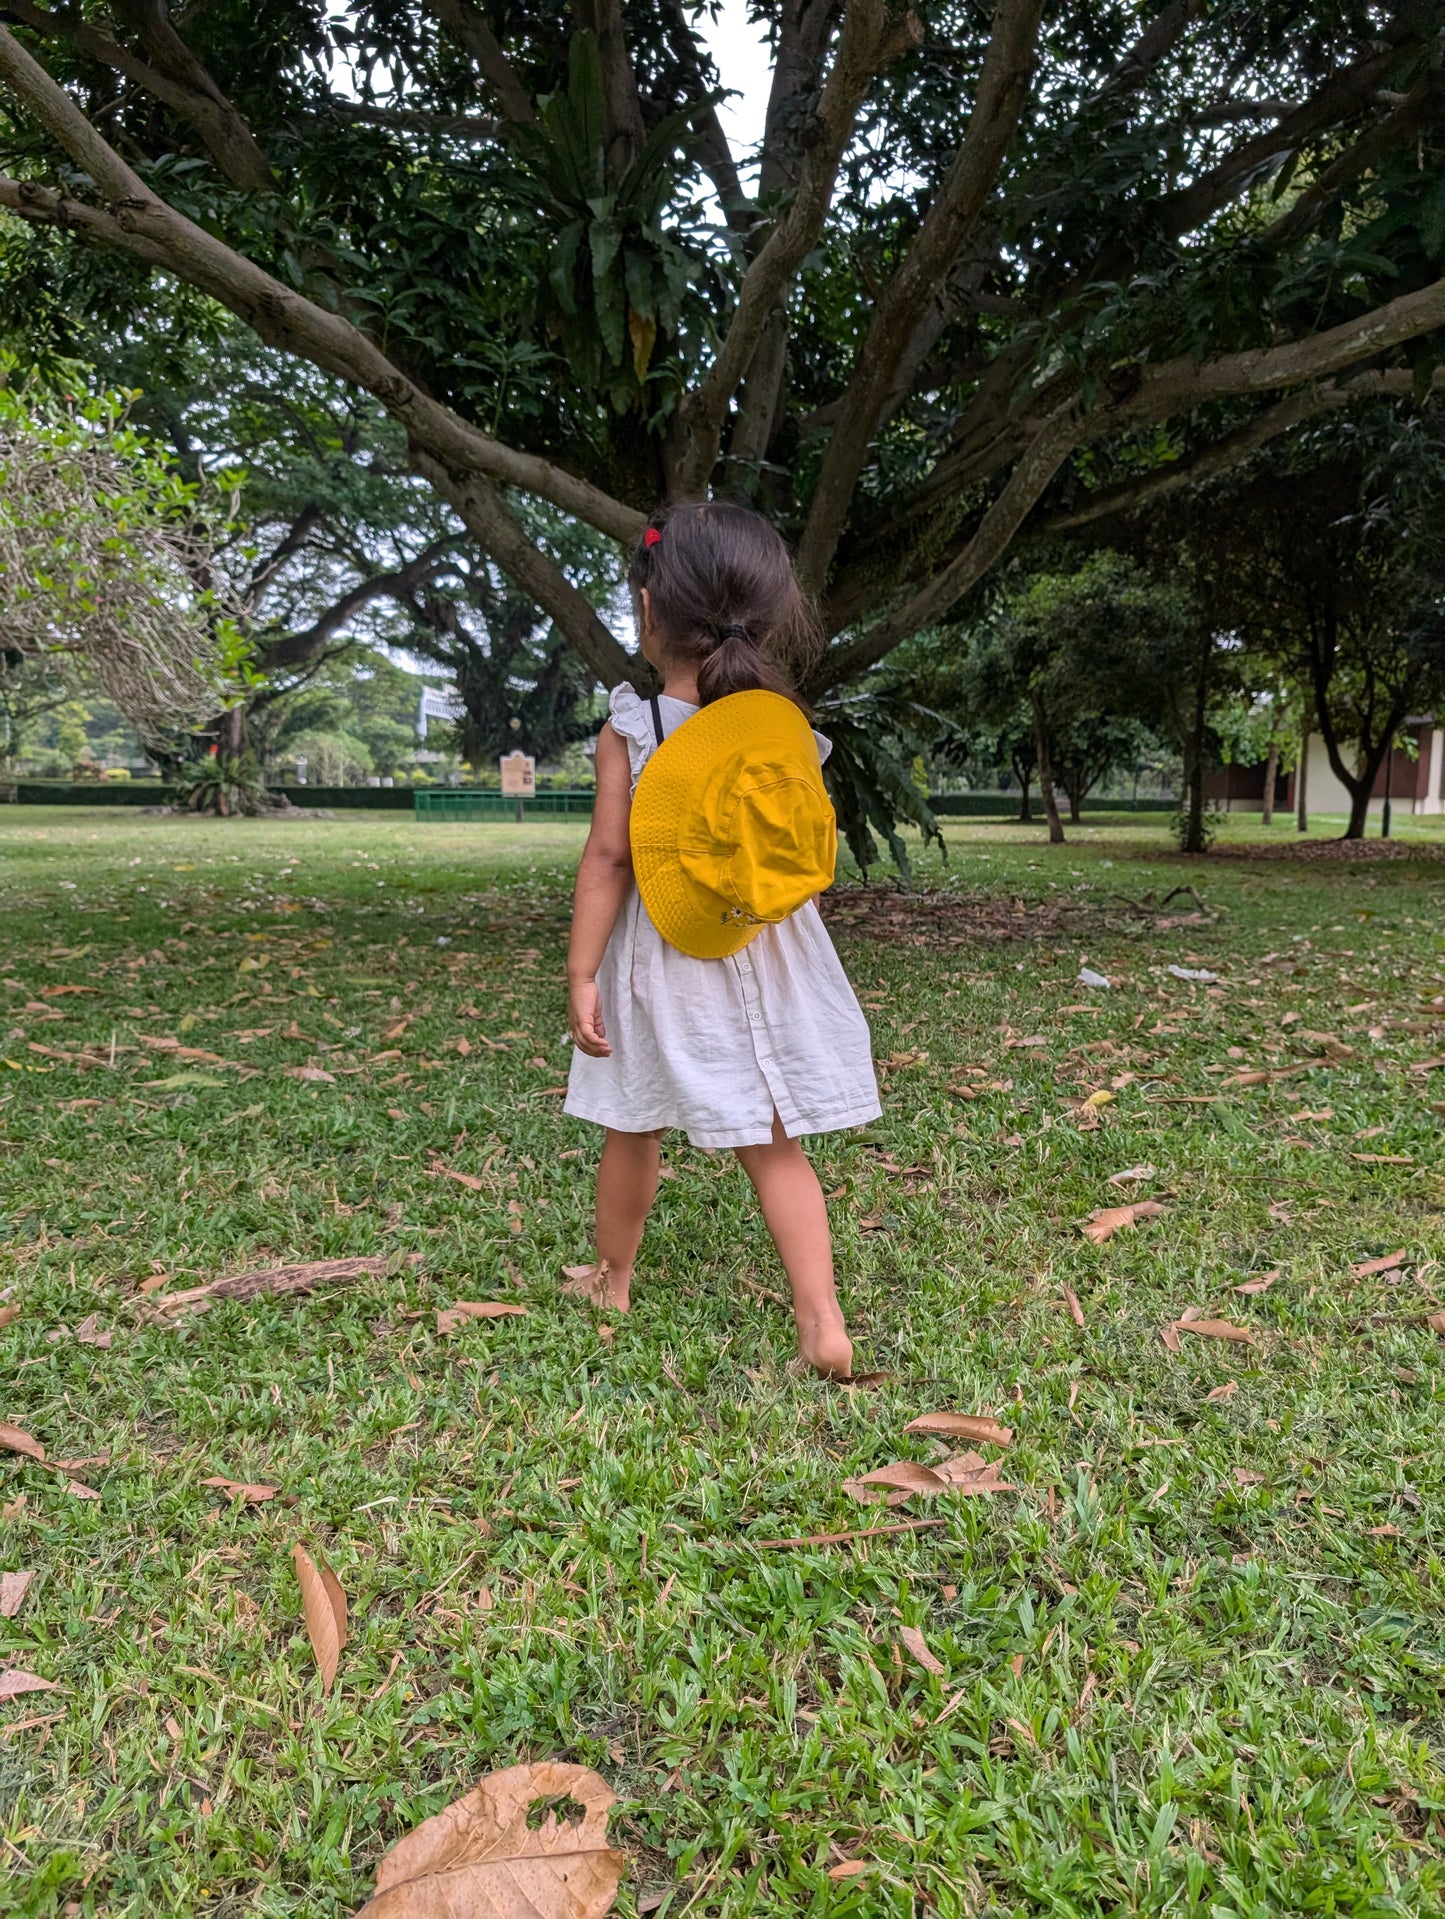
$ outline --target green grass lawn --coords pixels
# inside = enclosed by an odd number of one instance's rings
[[[888,1376],[869,1390],[798,1379],[771,1251],[733,1163],[674,1142],[630,1317],[605,1328],[556,1293],[558,1264],[585,1258],[595,1132],[562,1116],[565,904],[579,827],[419,826],[404,817],[210,824],[29,808],[0,823],[0,1289],[6,1308],[0,1412],[67,1467],[0,1453],[4,1570],[36,1573],[17,1616],[0,1620],[5,1665],[56,1683],[0,1704],[0,1911],[28,1915],[345,1915],[363,1902],[385,1847],[493,1768],[553,1756],[596,1766],[621,1796],[614,1837],[631,1858],[620,1914],[1433,1914],[1445,1896],[1445,1341],[1428,1322],[1445,1307],[1445,1066],[1444,836],[1402,822],[1435,856],[1330,864],[1171,859],[1163,827],[1091,826],[1060,850],[1015,827],[954,826],[941,898],[843,895],[834,927],[885,1064],[885,1118],[866,1135],[817,1142],[859,1365]],[[937,1408],[996,1415],[1015,1430],[1000,1492],[874,1510],[841,1489],[858,1472],[947,1450],[905,1424]],[[386,1262],[353,1282],[162,1316],[150,1297],[256,1267],[356,1255]],[[330,1696],[320,1691],[290,1555],[297,1541],[330,1560],[351,1599],[352,1635]],[[1079,1229],[1093,1210],[1151,1197],[1164,1211],[1096,1246]],[[437,1332],[436,1312],[462,1299],[517,1302],[527,1314]],[[941,1523],[829,1547],[760,1544],[913,1520]],[[1251,1344],[1166,1331],[1187,1309],[1247,1329]],[[250,1507],[203,1483],[216,1475],[281,1489]],[[1112,978],[1112,991],[1076,985],[1080,961]],[[1402,1264],[1358,1277],[1351,1267],[1401,1250]],[[917,1627],[937,1672],[902,1641]]]

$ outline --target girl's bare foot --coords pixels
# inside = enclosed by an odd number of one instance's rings
[[[825,1307],[805,1313],[795,1312],[799,1359],[823,1379],[846,1380],[852,1376],[852,1349],[841,1310],[834,1301],[831,1310]]]
[[[600,1310],[612,1310],[626,1314],[630,1309],[630,1293],[631,1273],[620,1274],[604,1260],[586,1265],[563,1266],[565,1278],[561,1290],[565,1295],[582,1298]]]

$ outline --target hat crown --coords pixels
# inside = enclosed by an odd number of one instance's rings
[[[715,702],[684,723],[652,756],[637,783],[632,820],[634,867],[644,903],[662,935],[685,951],[706,958],[737,950],[763,924],[780,922],[833,881],[836,858],[836,821],[822,778],[817,743],[803,714],[792,702],[770,692],[749,691]]]

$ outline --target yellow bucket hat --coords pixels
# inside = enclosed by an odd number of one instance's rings
[[[650,918],[668,943],[697,958],[720,958],[737,952],[768,924],[781,922],[834,880],[837,844],[836,818],[824,784],[816,739],[801,709],[780,694],[758,690],[726,695],[689,718],[655,750],[642,770],[632,801],[630,836],[635,878]]]

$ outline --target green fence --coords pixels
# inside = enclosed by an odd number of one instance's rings
[[[455,789],[416,790],[414,799],[417,820],[500,820],[517,818],[520,805],[522,818],[548,818],[567,815],[587,817],[593,812],[595,793],[590,789],[541,791],[521,801],[493,789]]]

